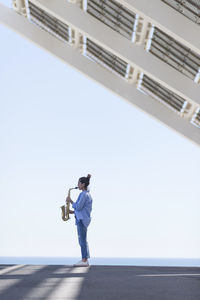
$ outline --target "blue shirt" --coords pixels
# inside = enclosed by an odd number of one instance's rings
[[[79,195],[77,201],[72,204],[72,206],[74,209],[75,216],[77,221],[81,219],[83,223],[87,228],[91,221],[91,217],[92,205],[92,198],[89,192],[84,190]]]

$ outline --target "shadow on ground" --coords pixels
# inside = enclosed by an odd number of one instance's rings
[[[42,299],[55,299],[100,300],[115,300],[119,299],[130,300],[136,299],[137,300],[200,300],[200,268],[166,267],[151,267],[117,266],[91,266],[88,268],[73,268],[72,266],[56,265],[40,265],[0,265],[0,300],[7,300]]]

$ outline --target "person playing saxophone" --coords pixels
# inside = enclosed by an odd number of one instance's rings
[[[88,173],[87,177],[83,177],[79,178],[78,183],[78,189],[83,191],[80,193],[76,202],[73,202],[71,198],[68,196],[66,200],[67,203],[71,203],[73,208],[74,208],[74,211],[70,210],[69,213],[74,213],[75,215],[77,230],[79,245],[80,245],[81,251],[82,260],[78,261],[74,266],[89,266],[88,258],[89,259],[90,258],[89,249],[87,241],[87,230],[91,220],[92,203],[93,201],[91,196],[88,190],[88,188],[90,181],[91,175],[89,174]]]

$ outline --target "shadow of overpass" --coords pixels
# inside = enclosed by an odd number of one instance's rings
[[[99,300],[97,299],[112,300],[134,300],[196,300],[200,299],[200,268],[172,267],[157,267],[111,266],[91,266],[88,268],[75,268],[71,266],[59,265],[25,265],[9,270],[8,266],[4,267],[0,266],[0,270],[4,270],[3,274],[0,273],[0,300],[7,300],[42,299]]]

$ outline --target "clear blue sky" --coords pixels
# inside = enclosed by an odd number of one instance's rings
[[[0,216],[0,256],[79,256],[80,252],[77,241],[76,230],[73,219],[66,224],[61,219],[60,207],[64,202],[68,188],[75,186],[79,177],[92,173],[90,190],[94,200],[93,219],[89,229],[90,252],[92,256],[149,257],[199,257],[200,249],[199,229],[200,225],[199,175],[200,157],[200,148],[131,105],[117,97],[94,82],[85,77],[70,67],[8,29],[0,25],[0,83],[1,87],[0,106],[0,201],[1,205]],[[79,191],[74,191],[71,198],[75,201]]]

